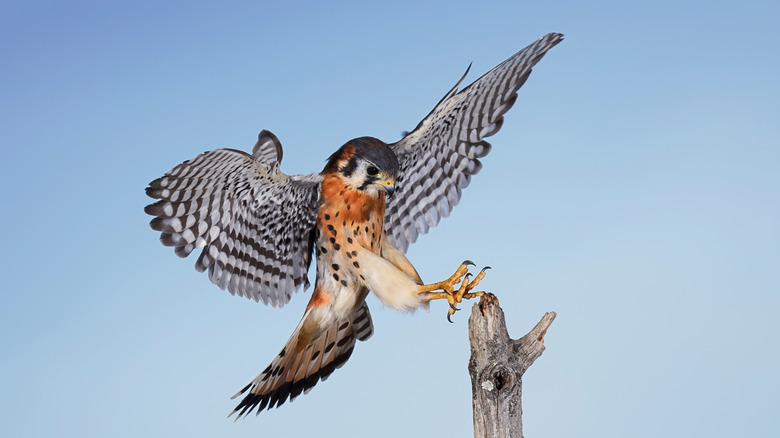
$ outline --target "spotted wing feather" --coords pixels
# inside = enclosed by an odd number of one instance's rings
[[[497,133],[503,122],[503,114],[509,110],[517,98],[517,92],[531,73],[532,68],[548,51],[562,40],[562,34],[552,33],[541,38],[502,63],[461,91],[456,91],[465,76],[450,90],[425,119],[410,133],[391,147],[397,155],[401,167],[398,193],[388,201],[385,220],[387,233],[393,245],[405,252],[409,244],[436,225],[442,217],[447,217],[461,197],[461,190],[469,185],[471,177],[481,170],[480,158],[488,155],[491,145],[482,139]]]
[[[277,163],[265,163],[246,153],[230,149],[218,149],[200,155],[177,166],[162,177],[148,184],[147,195],[160,201],[146,207],[145,212],[156,217],[149,224],[160,233],[163,245],[174,247],[178,256],[185,257],[198,248],[203,248],[196,263],[196,269],[201,272],[208,270],[209,280],[231,293],[276,306],[283,306],[301,285],[308,286],[306,274],[312,257],[313,234],[319,195],[319,175],[288,176],[279,171]]]

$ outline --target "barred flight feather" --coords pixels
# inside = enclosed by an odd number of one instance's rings
[[[461,196],[461,190],[469,185],[471,176],[481,171],[480,159],[490,153],[491,145],[483,139],[499,131],[503,123],[503,116],[517,100],[517,92],[529,76],[533,67],[548,50],[563,40],[562,34],[552,33],[541,38],[508,59],[459,92],[457,88],[465,78],[465,74],[413,131],[391,146],[398,158],[401,170],[397,192],[387,203],[385,222],[387,234],[394,246],[405,252],[420,234],[425,234],[457,205]]]
[[[302,285],[308,286],[307,272],[313,252],[313,231],[318,203],[320,175],[315,174],[304,176],[288,176],[279,171],[277,159],[281,159],[280,145],[261,132],[263,156],[273,162],[267,163],[241,151],[222,149],[207,152],[181,164],[148,185],[147,195],[160,200],[146,207],[145,212],[154,216],[149,225],[161,233],[161,243],[174,247],[177,256],[186,257],[199,247],[203,249],[194,266],[201,272],[208,270],[209,280],[231,293],[275,306],[282,306],[288,302],[292,293]]]

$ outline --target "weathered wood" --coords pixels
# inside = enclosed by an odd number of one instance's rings
[[[469,333],[471,348],[469,367],[472,383],[474,430],[475,438],[522,438],[522,409],[521,405],[522,385],[521,379],[523,374],[544,351],[543,337],[556,315],[553,311],[546,313],[541,320],[528,334],[517,340],[510,339],[506,326],[504,314],[495,295],[485,293],[478,303],[474,304],[469,321]]]

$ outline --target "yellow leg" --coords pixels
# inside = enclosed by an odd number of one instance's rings
[[[468,265],[474,265],[473,261],[465,260],[459,267],[453,275],[447,279],[443,281],[426,285],[419,286],[419,293],[424,294],[427,301],[439,299],[446,299],[450,307],[448,310],[447,319],[451,322],[451,315],[460,309],[456,306],[464,299],[469,299],[483,295],[484,291],[472,292],[473,288],[476,287],[485,275],[485,271],[490,268],[489,266],[482,269],[473,280],[469,281]],[[455,286],[460,282],[460,287],[455,291]]]

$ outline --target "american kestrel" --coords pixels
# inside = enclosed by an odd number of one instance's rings
[[[150,184],[145,193],[159,201],[144,208],[153,217],[150,226],[161,233],[160,241],[182,258],[202,247],[195,266],[198,271],[208,271],[209,280],[230,293],[282,307],[301,286],[308,287],[307,273],[313,253],[316,257],[316,278],[313,292],[302,319],[276,358],[253,380],[234,396],[245,395],[233,412],[240,417],[252,411],[278,406],[308,391],[349,359],[356,342],[368,339],[374,331],[365,298],[371,291],[386,305],[402,311],[412,311],[437,298],[449,301],[448,319],[461,301],[482,294],[473,290],[485,274],[484,269],[472,279],[465,261],[449,279],[426,285],[404,254],[409,245],[450,213],[460,199],[462,190],[481,169],[479,158],[486,156],[492,146],[483,140],[499,131],[505,114],[515,102],[518,91],[543,55],[562,40],[562,34],[551,33],[531,44],[459,92],[465,74],[414,130],[392,145],[370,137],[352,139],[331,155],[321,173],[289,176],[279,171],[283,150],[277,137],[262,130],[251,155],[234,149],[216,149],[180,164]]]

